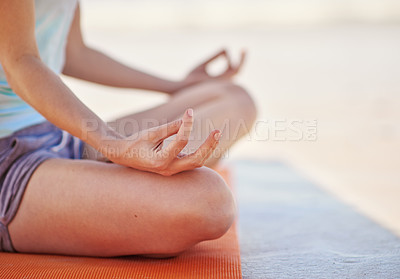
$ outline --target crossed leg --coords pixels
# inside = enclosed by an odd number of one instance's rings
[[[97,256],[146,255],[165,256],[179,253],[199,242],[220,237],[230,226],[235,215],[235,203],[229,190],[220,176],[206,167],[180,173],[170,177],[166,177],[117,165],[89,160],[50,159],[41,164],[32,176],[28,184],[18,212],[9,226],[10,235],[15,249],[20,252]],[[143,128],[140,120],[151,119],[162,122],[173,120],[180,116],[187,107],[194,107],[198,125],[194,124],[193,137],[188,147],[189,150],[197,147],[208,134],[208,120],[216,128],[222,128],[226,124],[230,131],[224,130],[219,153],[211,158],[207,165],[215,164],[222,152],[228,148],[249,129],[255,117],[254,103],[243,89],[229,82],[214,82],[192,87],[178,93],[167,103],[152,109],[116,120],[116,127],[124,127],[120,132],[131,134]],[[134,120],[139,125],[130,129],[122,123]],[[94,159],[97,155],[93,152],[87,159]],[[235,127],[239,122],[243,123],[239,128]]]
[[[20,252],[94,256],[147,255],[169,255],[181,252],[201,241],[218,238],[225,233],[232,223],[235,213],[235,204],[230,191],[218,174],[207,168],[184,172],[168,177],[107,163],[85,160],[50,159],[41,164],[31,178],[16,216],[9,226],[10,235],[15,249]]]

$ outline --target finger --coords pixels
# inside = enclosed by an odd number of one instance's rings
[[[161,142],[160,140],[160,143],[155,147],[154,148],[155,151],[157,152],[161,150],[162,150],[164,143],[163,139]]]
[[[203,166],[206,161],[212,154],[218,145],[221,137],[221,132],[218,130],[216,130],[211,133],[210,134],[203,144],[193,153],[188,155],[189,159],[195,160],[199,165],[199,166]]]
[[[180,171],[194,169],[203,166],[206,161],[212,154],[218,145],[222,133],[218,130],[216,130],[211,133],[200,147],[194,152],[174,162],[174,167]]]
[[[178,156],[178,155],[188,143],[189,138],[193,125],[193,110],[191,109],[187,109],[189,110],[186,110],[182,118],[182,124],[179,129],[175,138],[163,151],[162,156],[167,159],[172,160]]]
[[[177,133],[179,130],[182,124],[182,119],[178,119],[178,120],[173,121],[160,126],[155,127],[148,130],[148,140],[155,142],[159,142]]]
[[[239,72],[243,65],[245,61],[247,54],[248,53],[244,50],[242,50],[241,53],[240,60],[237,66],[236,67],[236,73]]]
[[[228,70],[233,69],[233,66],[231,57],[227,51],[225,55],[227,63],[227,67],[226,71],[230,71]]]
[[[191,170],[203,166],[206,161],[211,155],[218,145],[221,135],[221,131],[216,130],[211,133],[205,141],[196,152],[188,155],[186,154],[180,153],[176,159],[169,165],[167,169],[163,170],[160,174],[168,176],[184,171]]]
[[[236,75],[239,72],[243,65],[245,61],[246,56],[246,52],[243,50],[242,50],[239,62],[236,66],[232,66],[225,71],[225,72],[221,74],[218,78],[223,79],[229,79]]]
[[[204,66],[208,64],[213,61],[219,57],[223,55],[226,56],[226,51],[227,50],[223,49],[217,53],[203,62],[201,65]]]

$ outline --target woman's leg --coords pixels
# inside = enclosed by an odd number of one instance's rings
[[[187,147],[187,152],[193,152],[205,139],[213,129],[218,129],[222,130],[222,137],[219,145],[213,155],[206,163],[207,166],[213,166],[228,148],[249,131],[255,120],[256,116],[256,109],[253,101],[249,95],[243,88],[228,81],[214,81],[193,86],[176,93],[169,101],[161,105],[142,112],[129,115],[116,120],[112,124],[121,134],[130,135],[138,131],[176,119],[182,115],[186,108],[193,107],[195,114],[195,119],[191,139]],[[86,150],[87,158],[94,159],[98,157],[92,150]]]
[[[178,253],[201,241],[221,237],[230,226],[235,214],[235,205],[231,193],[220,176],[212,170],[205,168],[184,172],[168,177],[123,167],[118,165],[86,160],[50,159],[41,164],[31,177],[17,214],[9,226],[10,235],[15,249],[20,252],[97,256],[144,255],[168,255]]]

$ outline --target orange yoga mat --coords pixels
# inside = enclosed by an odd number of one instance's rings
[[[236,225],[235,223],[222,238],[216,240],[203,242],[195,246],[176,258],[166,259],[149,259],[135,256],[115,258],[99,258],[25,254],[0,253],[0,279],[37,278],[70,278],[121,279],[130,278],[163,279],[172,278],[177,279],[182,278],[186,279],[195,278],[242,278],[241,271],[240,256]],[[218,172],[227,180],[230,185],[229,172],[226,168]]]

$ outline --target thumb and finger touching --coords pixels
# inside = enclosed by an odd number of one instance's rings
[[[174,169],[179,171],[188,170],[203,166],[204,164],[211,155],[218,145],[221,134],[220,130],[213,130],[207,138],[198,149],[194,152],[182,157],[181,159],[174,162]]]
[[[186,170],[188,170],[203,166],[206,161],[212,154],[219,142],[222,133],[218,130],[215,130],[210,133],[207,138],[196,151],[189,154],[182,154],[181,152],[187,144],[193,127],[193,109],[187,109],[183,116],[181,124],[176,134],[175,138],[166,148],[162,150],[162,157],[169,163],[168,170],[169,173],[177,173]]]

